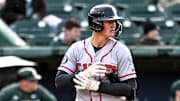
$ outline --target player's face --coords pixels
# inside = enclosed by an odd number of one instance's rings
[[[112,21],[104,21],[104,30],[103,28],[102,33],[106,34],[105,35],[105,36],[110,37],[114,37],[115,33],[116,24],[115,20],[110,20]]]

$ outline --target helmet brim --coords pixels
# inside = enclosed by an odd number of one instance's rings
[[[105,17],[97,20],[100,21],[104,21],[117,20],[124,20],[124,18],[123,17],[115,16],[113,17]]]

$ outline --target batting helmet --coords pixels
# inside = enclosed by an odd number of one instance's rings
[[[102,31],[104,28],[104,26],[103,21],[116,20],[116,30],[115,37],[118,38],[119,38],[122,31],[122,24],[117,20],[122,20],[123,18],[117,15],[117,11],[115,7],[111,5],[107,4],[102,4],[94,6],[89,12],[88,15],[88,20],[90,29],[95,31],[98,32]]]

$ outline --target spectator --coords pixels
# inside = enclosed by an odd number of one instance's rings
[[[137,44],[142,45],[163,45],[164,43],[160,41],[159,31],[159,27],[154,23],[148,20],[147,23],[146,21],[143,27],[144,32],[143,33],[141,37],[137,40]]]
[[[174,101],[180,101],[180,80],[178,80],[174,82],[173,83],[171,86],[171,92],[173,100]]]
[[[2,89],[0,93],[0,101],[57,101],[54,95],[50,93],[47,89],[42,86],[43,85],[38,84],[38,80],[42,79],[41,78],[41,75],[37,74],[36,70],[30,67],[26,67],[21,69],[20,69],[17,74],[20,80],[18,83],[14,83],[7,86],[3,88]]]
[[[46,7],[45,2],[45,0],[6,0],[6,4],[2,9],[2,11],[1,16],[4,21],[9,25],[13,23],[17,20],[21,19],[26,18],[41,19],[47,15]]]
[[[81,32],[79,31],[81,31],[81,27],[80,22],[72,18],[71,18],[67,20],[64,27],[66,28],[64,29],[65,31],[60,33],[54,37],[53,41],[50,43],[52,46],[61,46],[59,45],[69,46],[78,40],[79,40],[80,36],[81,36]]]
[[[0,0],[0,10],[5,6],[6,2],[6,0]]]

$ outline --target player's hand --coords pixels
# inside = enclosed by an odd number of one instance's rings
[[[78,75],[83,76],[81,77],[86,77],[91,78],[99,76],[105,76],[106,70],[106,66],[105,68],[104,64],[100,63],[97,63],[93,64],[87,68],[87,69],[83,71],[78,73]]]
[[[94,80],[93,78],[83,77],[79,75],[75,75],[75,79],[74,77],[73,80],[76,84],[75,87],[77,89],[88,90],[93,91],[97,91],[99,89],[100,81]]]

